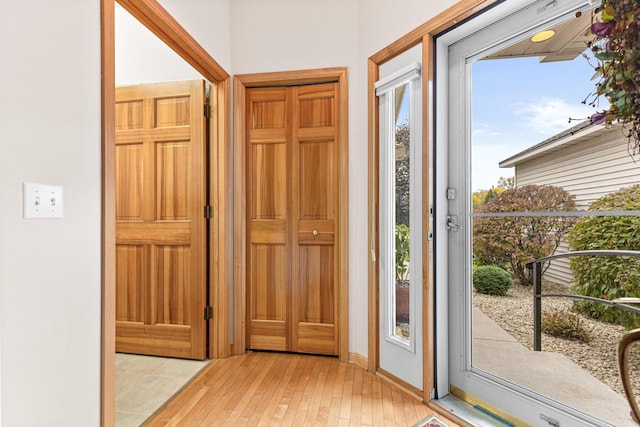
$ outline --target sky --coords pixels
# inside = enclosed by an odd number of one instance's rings
[[[569,122],[569,118],[586,119],[597,110],[581,103],[592,92],[597,80],[591,80],[594,70],[583,56],[578,56],[575,60],[546,63],[540,63],[538,57],[477,61],[472,64],[472,190],[489,189],[497,185],[499,178],[515,176],[513,168],[499,169],[498,163],[525,149],[542,141],[570,127],[578,125],[580,121]]]

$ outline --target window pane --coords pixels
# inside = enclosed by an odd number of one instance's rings
[[[394,299],[395,303],[394,328],[396,337],[409,340],[411,336],[410,325],[410,261],[411,257],[410,244],[410,195],[411,191],[410,172],[411,155],[410,150],[411,125],[410,119],[410,82],[394,89],[394,102],[393,109],[394,113],[395,159],[395,260],[396,283]]]

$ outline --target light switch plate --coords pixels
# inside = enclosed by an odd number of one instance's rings
[[[50,185],[38,184],[23,182],[23,219],[45,219],[49,218],[58,219],[63,218],[63,187]]]

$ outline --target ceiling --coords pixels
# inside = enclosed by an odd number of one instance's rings
[[[534,43],[528,38],[490,55],[483,59],[499,59],[538,56],[541,62],[549,62],[569,60],[575,59],[579,55],[587,48],[587,43],[593,39],[593,35],[590,31],[591,19],[591,13],[584,13],[581,15],[559,24],[552,28],[556,33],[552,38],[544,42]]]

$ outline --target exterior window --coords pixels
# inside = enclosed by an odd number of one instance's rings
[[[421,237],[421,163],[420,102],[421,94],[420,65],[412,60],[416,55],[419,61],[421,52],[419,47],[402,55],[396,63],[384,69],[387,73],[376,85],[380,108],[379,189],[379,233],[380,255],[379,260],[380,316],[380,368],[416,387],[422,389],[421,312],[422,268]]]

